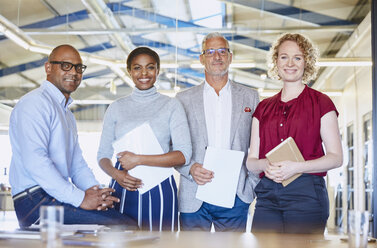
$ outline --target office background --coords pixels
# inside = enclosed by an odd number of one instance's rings
[[[321,49],[320,74],[314,82],[308,82],[310,86],[329,95],[335,103],[339,111],[339,121],[344,151],[344,163],[342,167],[330,172],[327,179],[331,207],[327,230],[337,232],[346,232],[347,220],[347,211],[353,209],[366,210],[376,214],[377,208],[373,210],[373,199],[377,199],[376,176],[373,155],[377,148],[373,146],[373,131],[375,122],[376,76],[375,54],[376,5],[376,0],[204,0],[66,0],[0,0],[0,181],[3,191],[9,186],[8,175],[11,153],[8,135],[8,121],[11,110],[21,96],[35,88],[45,79],[44,64],[52,48],[60,44],[68,43],[79,49],[88,68],[84,75],[80,88],[72,95],[75,101],[71,108],[78,121],[80,143],[88,163],[102,184],[108,184],[109,178],[98,168],[96,156],[104,112],[109,104],[115,99],[128,94],[132,91],[133,85],[125,70],[125,59],[130,51],[137,46],[148,46],[156,50],[161,58],[162,67],[157,85],[160,92],[172,96],[177,92],[198,84],[205,78],[198,58],[201,51],[201,41],[205,34],[216,31],[222,33],[230,42],[233,58],[230,74],[232,80],[258,90],[262,99],[275,94],[281,88],[282,83],[268,78],[266,74],[268,67],[266,60],[267,51],[276,36],[283,32],[299,32],[309,36]],[[371,215],[370,231],[376,236],[377,219]]]

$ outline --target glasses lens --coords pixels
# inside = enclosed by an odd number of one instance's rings
[[[217,51],[219,55],[223,56],[227,55],[227,53],[229,49],[227,48],[221,48],[217,49],[209,49],[205,50],[204,54],[207,56],[213,56],[215,53]]]
[[[87,66],[80,64],[79,64],[75,66],[75,68],[78,74],[79,73],[83,73],[85,70]]]
[[[217,49],[217,50],[220,55],[226,55],[227,51],[227,49],[225,48],[219,48],[221,49]]]
[[[72,69],[73,66],[74,65],[68,62],[62,62],[61,65],[61,69],[65,71],[68,71]]]

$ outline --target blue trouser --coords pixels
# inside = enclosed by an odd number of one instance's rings
[[[307,174],[303,174],[284,188],[281,183],[276,183],[264,176],[255,189],[257,200],[252,225],[252,232],[267,232],[290,233],[323,233],[325,228],[329,213],[329,201],[326,186],[323,177]]]
[[[39,188],[31,193],[29,193],[21,198],[15,200],[14,205],[19,224],[21,228],[27,227],[39,221],[39,210],[41,205],[55,205],[64,207],[64,224],[89,224],[112,225],[119,225],[123,229],[137,229],[137,224],[135,220],[126,215],[120,213],[113,209],[110,209],[106,211],[89,210],[85,210],[81,208],[77,208],[69,204],[63,203],[58,201],[46,193],[43,189]]]
[[[215,231],[230,231],[245,232],[246,228],[247,219],[249,204],[245,203],[236,196],[235,203],[233,208],[226,208],[217,206],[204,202],[203,203],[199,210],[193,213],[180,213],[180,227],[182,231],[210,231],[212,223],[214,224]]]

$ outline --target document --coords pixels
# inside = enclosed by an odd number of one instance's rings
[[[293,138],[289,137],[286,139],[266,154],[266,157],[270,163],[285,161],[288,161],[301,162],[305,161],[302,155]],[[284,187],[286,186],[297,178],[303,174],[297,174],[283,181],[282,184]]]
[[[217,206],[228,208],[232,208],[234,205],[235,199],[239,176],[244,156],[244,152],[240,151],[228,150],[211,147],[207,147],[203,165],[204,168],[214,172],[214,177],[211,182],[204,185],[199,185],[197,190],[196,197],[198,199]]]
[[[152,129],[148,123],[144,123],[129,132],[119,139],[113,142],[113,147],[116,153],[127,151],[132,152],[136,154],[147,155],[155,155],[164,153]],[[140,165],[128,171],[131,176],[138,178],[142,180],[143,186],[138,189],[140,194],[142,194],[148,191],[166,179],[170,177],[173,173],[173,168],[167,168],[151,166]]]

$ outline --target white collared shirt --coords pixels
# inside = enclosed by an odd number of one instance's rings
[[[217,95],[214,89],[205,81],[203,93],[204,105],[205,117],[207,130],[208,140],[208,145],[212,147],[227,149],[231,148],[230,140],[231,118],[232,108],[231,89],[229,79],[225,86],[220,90],[219,95]]]

